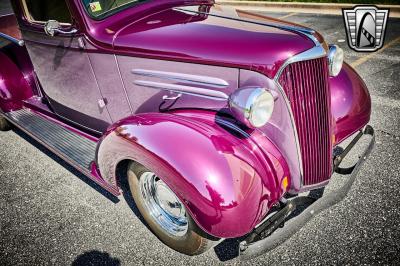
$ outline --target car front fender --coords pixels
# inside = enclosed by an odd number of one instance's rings
[[[33,92],[32,88],[29,84],[23,73],[11,59],[4,53],[0,51],[0,62],[1,66],[0,71],[0,109],[4,112],[8,112],[13,110],[17,110],[21,108],[23,103],[22,101],[27,99],[33,96]]]
[[[366,125],[370,119],[371,111],[371,99],[367,87],[361,78],[352,67],[345,63],[344,63],[341,71],[338,76],[330,78],[331,100],[332,112],[335,124],[334,129],[336,145]]]
[[[98,147],[97,164],[102,177],[112,184],[117,186],[116,173],[118,163],[127,159],[136,161],[155,172],[177,195],[185,205],[188,211],[199,226],[210,235],[223,238],[228,238],[242,236],[249,232],[261,221],[273,204],[277,202],[284,192],[281,184],[283,177],[289,175],[287,166],[283,158],[272,143],[265,137],[262,149],[254,140],[252,135],[241,130],[233,124],[218,118],[215,112],[193,110],[174,113],[154,113],[142,114],[124,119],[109,128]],[[255,135],[259,131],[253,131]]]

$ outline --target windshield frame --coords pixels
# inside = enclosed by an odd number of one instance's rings
[[[90,18],[94,20],[99,21],[103,20],[118,13],[122,11],[130,8],[134,6],[138,6],[139,5],[151,1],[149,0],[142,0],[130,2],[118,7],[107,11],[98,16],[93,15],[88,9],[89,8],[85,6],[84,0],[78,0],[85,11],[85,12]]]

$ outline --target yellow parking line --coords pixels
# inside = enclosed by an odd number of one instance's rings
[[[297,12],[292,12],[294,13],[290,13],[284,16],[277,18],[280,19],[284,19],[292,16],[298,14]]]
[[[380,53],[386,49],[392,46],[398,42],[399,40],[400,42],[400,37],[398,37],[385,45],[379,50],[375,52],[369,54],[365,56],[358,59],[350,64],[353,68],[354,68],[362,64],[368,60],[372,57]]]

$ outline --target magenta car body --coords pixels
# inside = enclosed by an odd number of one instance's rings
[[[30,19],[25,10],[24,1],[12,0],[15,15],[0,17],[1,46],[0,55],[0,109],[4,116],[117,197],[120,193],[120,181],[117,171],[128,160],[135,161],[153,170],[177,195],[200,228],[210,235],[220,238],[232,238],[250,234],[286,195],[294,195],[326,186],[342,158],[333,152],[341,142],[367,125],[371,112],[371,101],[366,85],[351,67],[345,63],[337,77],[329,76],[328,46],[319,34],[307,28],[279,20],[216,5],[212,0],[179,0],[145,1],[99,19],[89,15],[81,0],[66,1],[72,20],[71,25],[61,25],[61,31],[53,37],[46,34],[43,23]],[[275,96],[274,110],[267,124],[258,128],[247,127],[237,118],[229,104],[232,94],[243,88],[265,88]],[[46,121],[67,130],[72,135],[67,148],[66,137],[61,142],[50,133],[44,134],[34,121]],[[73,142],[76,135],[86,140],[85,144]]]

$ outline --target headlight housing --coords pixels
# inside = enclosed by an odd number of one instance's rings
[[[336,45],[330,45],[329,48],[328,58],[329,64],[329,70],[330,76],[337,76],[341,70],[342,68],[344,58],[344,54],[342,49]]]
[[[271,117],[273,112],[275,99],[271,92],[263,88],[256,88],[252,87],[250,88],[245,88],[239,89],[233,93],[230,97],[229,102],[230,108],[236,119],[244,124],[249,127],[256,128],[264,126],[268,122]]]

